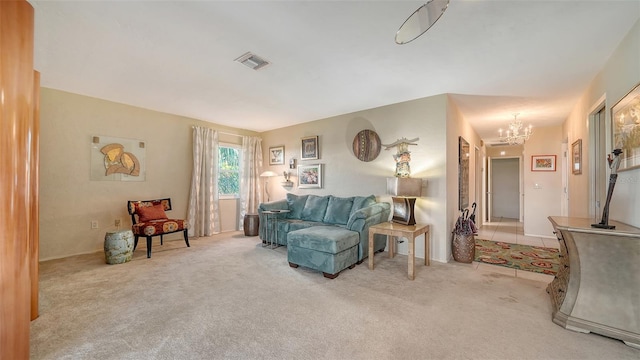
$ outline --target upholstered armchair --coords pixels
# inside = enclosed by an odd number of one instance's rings
[[[127,202],[128,211],[132,219],[132,231],[134,235],[134,251],[137,246],[139,237],[145,237],[147,242],[147,258],[151,258],[152,237],[160,235],[161,245],[163,245],[163,235],[182,231],[184,235],[184,239],[187,247],[190,247],[187,234],[188,228],[186,220],[178,219],[169,219],[165,212],[172,209],[170,197],[165,199],[145,200],[133,200]]]

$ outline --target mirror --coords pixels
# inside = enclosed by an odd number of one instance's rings
[[[405,44],[414,40],[427,31],[440,18],[447,8],[450,0],[430,0],[425,4],[423,5],[407,18],[396,33],[395,40],[396,44]]]

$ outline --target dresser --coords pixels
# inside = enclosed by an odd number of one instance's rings
[[[593,219],[561,217],[552,216],[548,218],[553,226],[560,245],[560,267],[556,276],[547,288],[553,307],[552,321],[567,329],[585,333],[592,332],[622,340],[627,345],[640,349],[640,229],[619,222],[609,221],[610,225],[616,225],[615,230],[592,228]]]

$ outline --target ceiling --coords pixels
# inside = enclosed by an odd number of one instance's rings
[[[640,16],[640,1],[580,0],[550,1],[526,0],[452,0],[442,18],[424,35],[405,45],[395,45],[394,36],[400,24],[425,1],[40,1],[30,0],[36,11],[35,64],[40,73],[42,86],[260,132],[375,107],[451,92],[463,115],[485,140],[496,137],[497,129],[506,125],[517,111],[523,123],[536,127],[562,124],[580,96]],[[256,71],[233,60],[249,50],[273,64]]]

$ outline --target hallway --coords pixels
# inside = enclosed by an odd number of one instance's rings
[[[523,223],[516,219],[504,218],[499,218],[493,218],[491,222],[485,223],[482,228],[478,230],[477,239],[481,239],[495,241],[534,246],[553,248],[560,248],[557,239],[525,236],[523,230]],[[549,283],[553,280],[553,276],[534,272],[518,270],[500,266],[474,262],[472,264],[477,270],[497,273]]]

